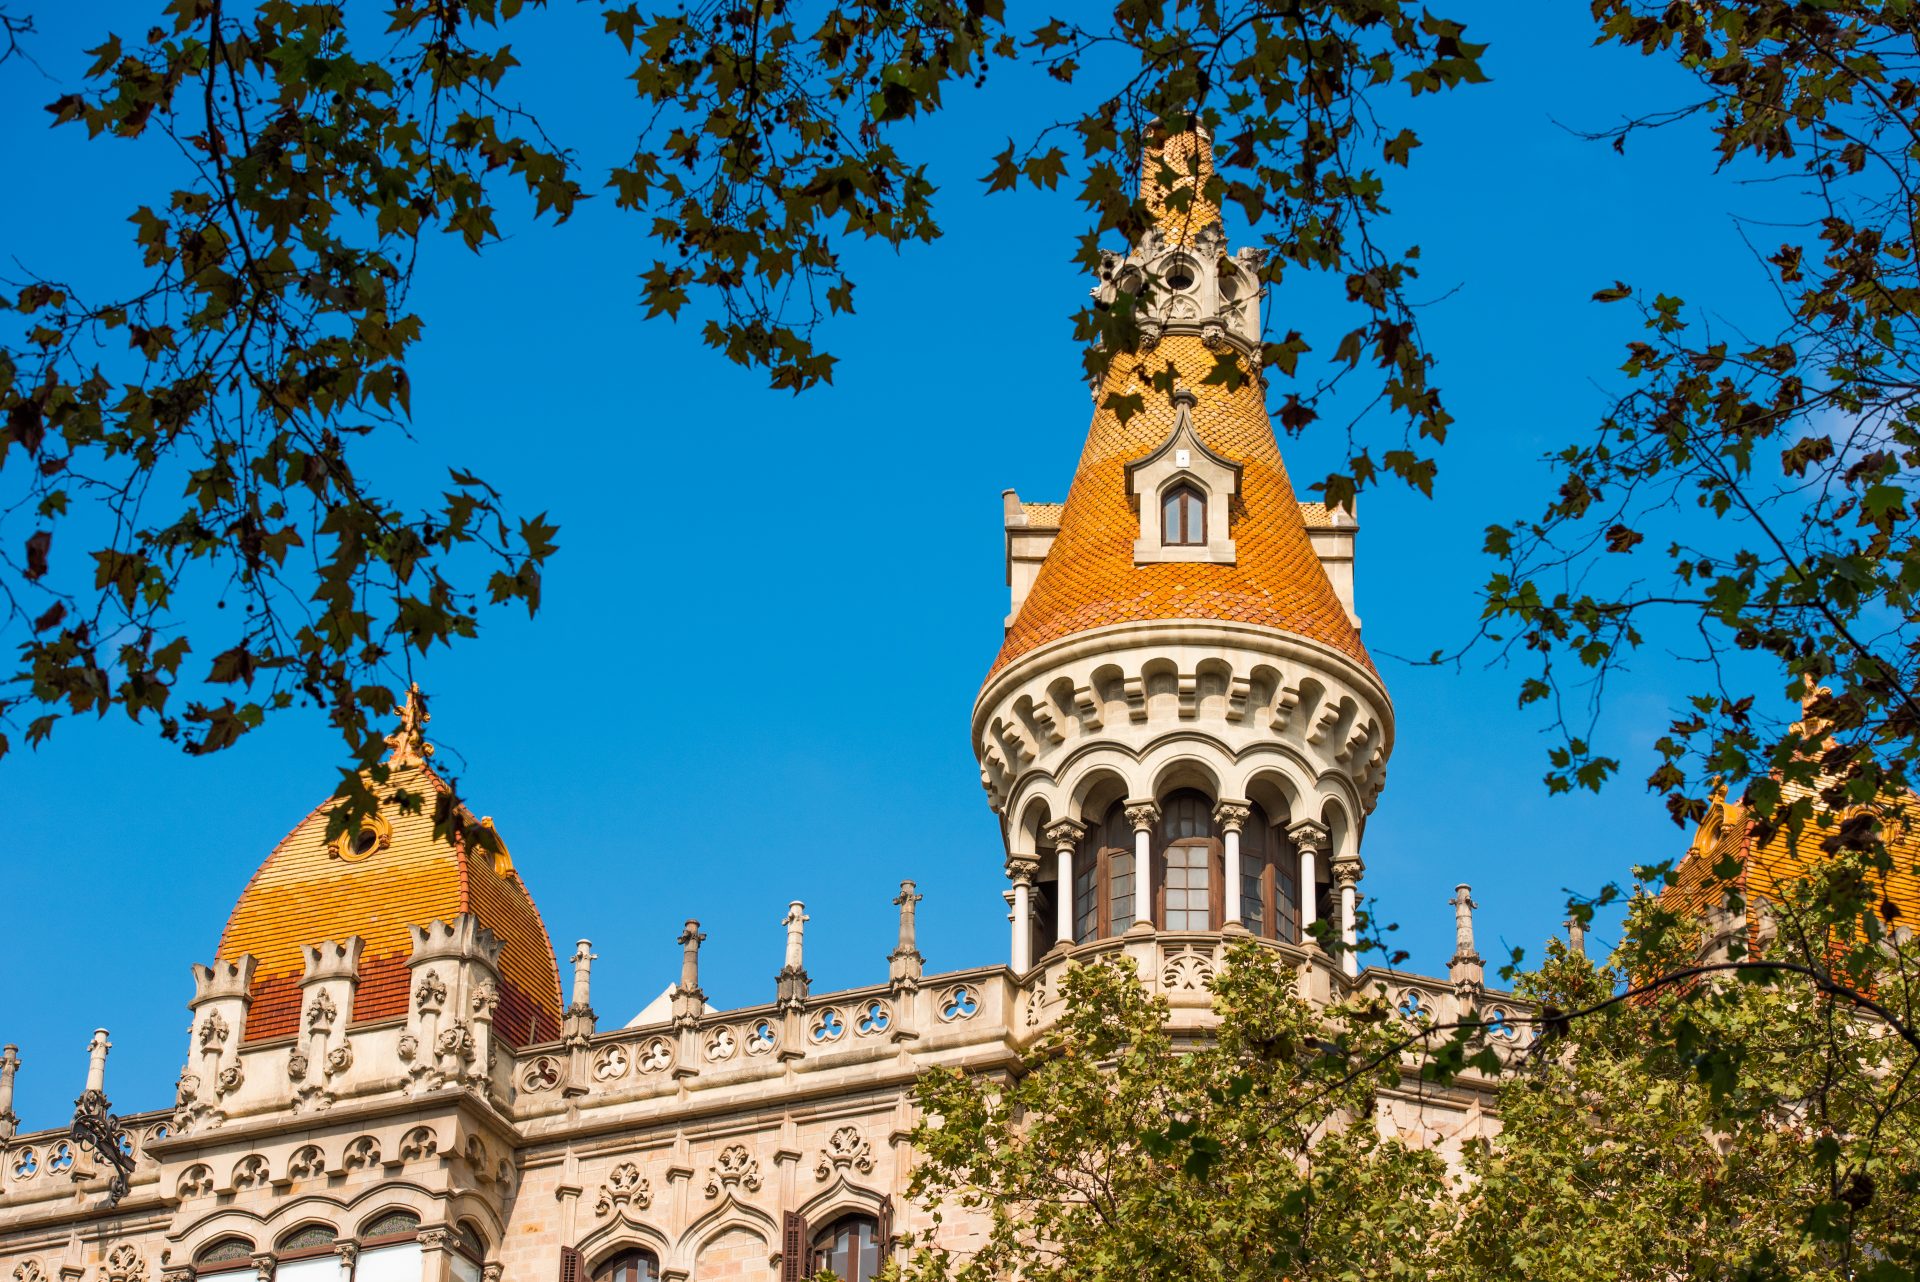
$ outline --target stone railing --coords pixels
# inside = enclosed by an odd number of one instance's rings
[[[16,1203],[71,1196],[75,1185],[105,1189],[110,1169],[106,1162],[74,1141],[67,1126],[16,1135],[0,1145],[0,1203]],[[149,1145],[172,1135],[172,1110],[157,1110],[122,1117],[121,1151],[135,1160],[130,1183],[136,1186],[158,1179],[159,1163],[146,1152]]]

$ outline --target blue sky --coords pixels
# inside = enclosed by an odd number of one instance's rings
[[[968,714],[1006,613],[999,491],[1063,498],[1091,412],[1066,319],[1089,287],[1068,257],[1085,219],[1066,194],[983,197],[977,180],[1007,136],[1066,110],[1056,87],[1000,74],[915,136],[944,192],[942,242],[897,256],[862,251],[858,308],[824,335],[842,358],[834,386],[794,399],[700,347],[693,326],[642,320],[635,277],[653,258],[630,219],[599,198],[563,227],[523,227],[476,259],[450,242],[429,247],[414,298],[429,325],[414,371],[415,439],[381,447],[392,489],[431,493],[450,464],[474,469],[562,527],[540,618],[487,615],[481,641],[435,655],[419,672],[435,697],[433,735],[479,809],[495,818],[562,951],[591,936],[602,1020],[625,1020],[675,977],[680,923],[702,920],[709,999],[724,1007],[771,997],[787,900],[805,899],[816,992],[883,977],[897,881],[916,877],[929,967],[957,968],[1005,958],[1002,850],[968,744]],[[1717,174],[1700,130],[1638,138],[1623,157],[1566,132],[1682,100],[1687,83],[1631,54],[1593,48],[1583,5],[1456,5],[1489,50],[1491,83],[1420,103],[1421,148],[1393,195],[1395,233],[1423,246],[1426,335],[1456,421],[1432,500],[1389,489],[1360,504],[1359,611],[1397,708],[1399,740],[1365,841],[1366,883],[1420,969],[1442,971],[1452,944],[1451,889],[1473,884],[1486,951],[1539,943],[1561,920],[1565,887],[1589,888],[1680,849],[1682,837],[1634,782],[1694,670],[1651,652],[1611,689],[1602,745],[1627,759],[1626,780],[1599,798],[1545,796],[1542,720],[1515,707],[1518,671],[1418,668],[1391,658],[1456,645],[1474,626],[1484,525],[1540,507],[1546,451],[1590,432],[1636,318],[1587,299],[1616,278],[1712,302],[1736,320],[1766,305],[1763,283],[1728,218],[1763,197]],[[58,1124],[81,1088],[90,1029],[113,1030],[109,1093],[126,1110],[166,1104],[184,1052],[190,962],[209,961],[233,898],[280,837],[329,792],[338,749],[322,725],[293,716],[211,760],[189,761],[123,721],[63,723],[52,744],[0,762],[7,931],[0,1039],[21,1045],[18,1110],[29,1128]],[[164,156],[41,126],[40,105],[69,88],[104,30],[138,33],[158,4],[40,5],[37,54],[52,81],[17,63],[0,70],[8,168],[67,194],[0,202],[0,238],[11,266],[105,280],[129,265],[127,211],[157,194]],[[595,175],[622,156],[635,122],[618,51],[581,8],[563,4],[524,23],[519,91]],[[1301,484],[1330,467],[1340,442],[1312,437],[1284,448]],[[1272,326],[1315,330],[1311,297],[1274,297]]]

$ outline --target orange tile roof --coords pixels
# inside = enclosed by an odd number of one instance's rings
[[[1021,507],[1029,528],[1057,530],[1065,504],[1048,502],[1022,502]]]
[[[1235,620],[1262,625],[1324,643],[1372,671],[1371,660],[1313,550],[1273,432],[1261,388],[1250,379],[1235,390],[1201,381],[1214,367],[1215,355],[1198,336],[1169,335],[1150,353],[1118,359],[1110,367],[1055,539],[990,671],[1052,641],[1106,625],[1154,619]],[[1178,383],[1199,396],[1191,420],[1205,446],[1242,467],[1241,491],[1231,507],[1229,532],[1237,547],[1235,564],[1133,563],[1139,520],[1125,470],[1167,439],[1178,414],[1168,395],[1150,389],[1146,380],[1170,361],[1178,369]],[[1111,393],[1143,395],[1147,406],[1125,422],[1104,404]]]
[[[1753,823],[1744,808],[1736,803],[1718,802],[1698,828],[1691,847],[1676,871],[1677,882],[1665,893],[1692,910],[1703,913],[1717,907],[1725,887],[1712,874],[1713,867],[1724,855],[1737,859],[1742,867],[1734,882],[1744,899],[1782,903],[1786,885],[1803,878],[1827,857],[1821,842],[1830,829],[1811,825],[1796,838],[1783,828],[1770,834],[1764,842],[1756,842]],[[1920,824],[1904,826],[1895,819],[1881,825],[1892,868],[1880,878],[1881,913],[1887,924],[1920,929]],[[1812,795],[1813,790],[1801,785],[1787,785],[1784,790],[1786,801]],[[1757,914],[1748,913],[1749,946],[1756,944],[1760,923]],[[1920,797],[1907,808],[1912,817],[1920,820]]]
[[[251,1041],[298,1032],[303,945],[358,936],[365,941],[352,1015],[355,1022],[405,1015],[410,988],[408,927],[469,912],[501,939],[499,1003],[494,1034],[513,1047],[558,1036],[562,1008],[556,957],[542,920],[510,860],[467,851],[465,843],[435,837],[432,798],[449,790],[430,766],[396,767],[382,793],[382,817],[392,826],[389,843],[360,860],[345,860],[324,837],[333,800],[322,803],[284,838],[252,877],[230,915],[216,955],[225,962],[250,952],[258,959],[244,1039]],[[401,786],[428,798],[420,814],[405,814],[389,799]]]

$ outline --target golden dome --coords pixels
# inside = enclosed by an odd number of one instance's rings
[[[1261,388],[1251,379],[1234,389],[1202,382],[1215,365],[1215,352],[1199,336],[1174,334],[1163,338],[1151,353],[1116,359],[1110,367],[1054,541],[1006,637],[992,671],[1051,641],[1107,625],[1157,619],[1233,620],[1261,625],[1323,643],[1373,671],[1361,639],[1315,553],[1276,442]],[[1168,395],[1151,389],[1146,380],[1172,363],[1180,385],[1198,396],[1190,421],[1205,447],[1242,468],[1239,490],[1228,512],[1236,554],[1230,563],[1170,562],[1135,564],[1140,517],[1129,489],[1128,466],[1152,454],[1172,434],[1179,412]],[[1144,396],[1145,408],[1124,422],[1105,403],[1113,393]]]
[[[562,1008],[556,956],[541,918],[504,849],[497,856],[470,850],[468,841],[435,836],[435,803],[451,797],[447,785],[422,759],[397,754],[377,819],[333,842],[325,836],[335,800],[322,803],[283,839],[250,880],[231,913],[218,948],[217,959],[230,962],[248,953],[257,958],[244,1037],[248,1042],[298,1033],[304,945],[359,936],[364,943],[351,1019],[378,1020],[408,1013],[410,928],[470,912],[502,941],[495,1034],[513,1047],[550,1039],[559,1034]],[[425,800],[418,813],[404,813],[393,797],[402,788]],[[462,809],[460,816],[467,827],[483,825]]]

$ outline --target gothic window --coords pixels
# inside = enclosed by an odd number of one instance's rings
[[[1162,536],[1164,544],[1170,546],[1203,546],[1207,543],[1206,533],[1205,500],[1198,488],[1188,482],[1180,482],[1166,491],[1162,500]]]
[[[853,1215],[840,1218],[814,1237],[812,1250],[811,1273],[829,1270],[843,1282],[870,1282],[880,1271],[882,1253],[877,1219],[864,1215]]]
[[[194,1257],[195,1272],[201,1276],[226,1271],[252,1268],[253,1244],[246,1239],[236,1236],[229,1236],[217,1240],[202,1248]]]
[[[1163,804],[1159,830],[1160,858],[1155,862],[1161,871],[1160,902],[1162,928],[1171,931],[1213,929],[1221,871],[1222,849],[1214,834],[1211,800],[1195,790],[1183,790],[1170,795]]]
[[[1091,823],[1075,862],[1074,885],[1074,935],[1077,942],[1119,934],[1132,925],[1136,914],[1136,896],[1133,836],[1120,802],[1115,802],[1100,822]]]
[[[652,1252],[643,1250],[632,1250],[617,1255],[603,1265],[594,1275],[594,1282],[656,1282],[659,1276],[658,1259]]]
[[[376,1216],[361,1227],[360,1248],[354,1267],[353,1282],[417,1282],[421,1275],[422,1257],[418,1240],[419,1220],[412,1212],[394,1209]],[[275,1282],[285,1282],[277,1272]]]

